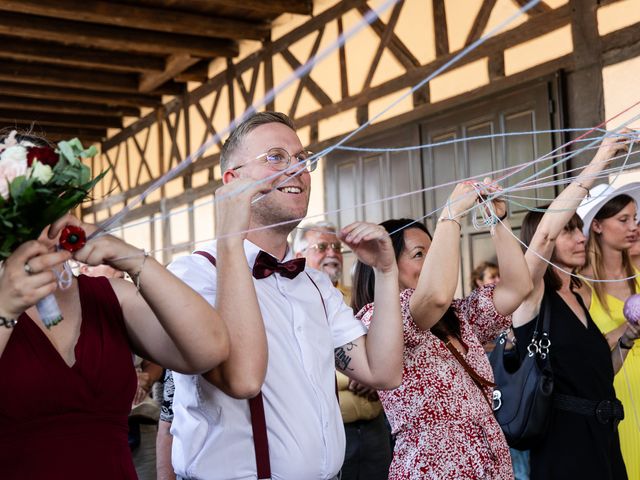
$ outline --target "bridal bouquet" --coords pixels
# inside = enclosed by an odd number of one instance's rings
[[[95,146],[85,149],[77,138],[72,140],[59,142],[56,149],[48,146],[39,146],[32,142],[29,136],[20,136],[13,130],[0,145],[0,260],[6,259],[20,245],[29,240],[37,239],[45,227],[57,220],[86,199],[89,193],[106,172],[92,178],[90,169],[80,159],[95,156],[97,152]],[[45,324],[49,327],[59,322],[62,318],[59,311],[43,311],[39,307],[39,312]],[[61,242],[63,247],[72,243],[68,238]],[[51,306],[51,298],[47,297],[46,299]],[[75,235],[70,238],[75,241]]]

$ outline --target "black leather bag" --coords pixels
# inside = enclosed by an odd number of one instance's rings
[[[551,314],[545,292],[533,335],[523,360],[516,359],[514,367],[512,358],[505,363],[506,334],[501,335],[490,358],[496,385],[493,395],[493,407],[495,416],[503,431],[509,446],[525,451],[536,445],[544,436],[548,428],[553,398],[553,376],[549,359],[551,342],[549,335],[550,318]]]

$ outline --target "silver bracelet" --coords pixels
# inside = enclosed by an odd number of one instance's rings
[[[440,223],[446,221],[450,221],[454,222],[458,225],[461,230],[462,228],[462,226],[460,222],[453,217],[440,217],[437,222],[438,223]]]
[[[579,181],[574,181],[575,184],[586,191],[586,197],[584,198],[590,198],[590,190]]]

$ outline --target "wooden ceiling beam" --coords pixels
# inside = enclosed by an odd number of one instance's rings
[[[86,48],[78,46],[70,47],[48,42],[30,39],[23,39],[17,42],[14,37],[0,36],[0,58],[22,61],[40,62],[50,64],[84,68],[93,68],[110,71],[142,73],[162,72],[165,68],[165,58],[131,53],[122,53],[114,51]]]
[[[77,135],[73,136],[54,133],[48,134],[46,138],[53,143],[57,143],[64,140],[68,140],[71,138],[79,138],[79,139],[84,147],[88,147],[94,144],[100,144],[104,140],[104,136],[96,137],[79,136]]]
[[[171,80],[163,84],[151,92],[139,92],[142,93],[149,93],[155,95],[167,95],[174,96],[183,94],[185,90],[185,86],[184,85]]]
[[[261,0],[244,0],[240,3],[236,0],[208,0],[217,6],[235,8],[241,7],[258,12],[272,14],[293,13],[305,15],[311,15],[313,12],[313,4],[312,0],[271,0],[267,1]]]
[[[57,87],[45,85],[33,85],[20,83],[0,82],[0,94],[21,96],[24,97],[44,99],[52,99],[92,103],[102,105],[133,107],[144,107],[155,108],[162,105],[162,98],[158,96],[147,95],[104,92]]]
[[[41,85],[48,85],[105,91],[131,93],[138,93],[138,78],[132,74],[122,74],[102,72],[80,69],[72,69],[47,65],[16,62],[8,60],[3,62],[0,71],[0,80]]]
[[[4,95],[0,95],[0,109],[8,109],[69,114],[108,116],[127,116],[140,117],[140,109],[135,107],[121,106],[112,106],[78,102],[77,101],[69,102],[55,100],[41,99]]]
[[[10,110],[0,109],[0,122],[13,123],[36,123],[41,125],[74,127],[92,127],[100,129],[113,128],[122,128],[122,121],[121,117],[112,117],[89,115],[74,115],[44,112]]]
[[[187,54],[174,54],[169,57],[166,62],[166,67],[163,72],[153,73],[148,73],[141,76],[139,83],[139,91],[143,93],[148,93],[158,88],[178,75],[197,63],[200,60]]]
[[[144,54],[154,54],[165,55],[175,53],[185,53],[206,58],[238,56],[239,50],[238,42],[227,39],[213,39],[193,35],[171,34],[146,30],[99,25],[9,12],[5,12],[0,17],[0,33],[9,36],[30,39],[34,38],[66,44],[70,44],[86,47]],[[122,6],[125,12],[128,6]],[[0,6],[5,4],[1,1]]]
[[[4,11],[49,17],[80,22],[84,22],[177,34],[183,34],[214,38],[264,40],[270,32],[270,25],[265,22],[253,22],[200,14],[187,13],[179,10],[141,6],[133,4],[124,5],[109,1],[97,0],[88,2],[84,0],[1,0],[0,10]]]
[[[100,129],[84,127],[78,128],[74,128],[55,126],[44,126],[37,123],[29,122],[31,123],[16,122],[6,126],[15,128],[23,132],[30,132],[34,134],[45,138],[51,141],[53,136],[61,140],[68,140],[75,137],[82,138],[89,138],[101,141],[107,136],[107,129]]]
[[[209,77],[209,61],[205,60],[201,60],[200,62],[194,65],[183,72],[179,74],[175,77],[175,81],[180,82],[197,82],[204,83]]]

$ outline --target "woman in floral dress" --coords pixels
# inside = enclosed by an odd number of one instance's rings
[[[460,268],[460,221],[478,198],[475,191],[478,187],[463,182],[457,186],[449,199],[432,238],[422,224],[407,220],[391,220],[381,223],[391,235],[398,263],[405,342],[403,383],[396,390],[378,392],[396,438],[395,448],[389,478],[393,479],[513,479],[509,450],[502,432],[492,413],[491,403],[493,374],[482,344],[493,339],[510,325],[510,315],[531,290],[531,282],[521,249],[507,224],[504,201],[493,200],[495,214],[502,219],[495,226],[494,239],[502,280],[498,285],[489,285],[476,289],[465,299],[453,300]],[[372,274],[366,266],[358,264],[355,272],[353,306],[365,324],[370,323],[375,306],[371,302],[375,286]],[[487,185],[482,187],[491,193],[495,190]]]

